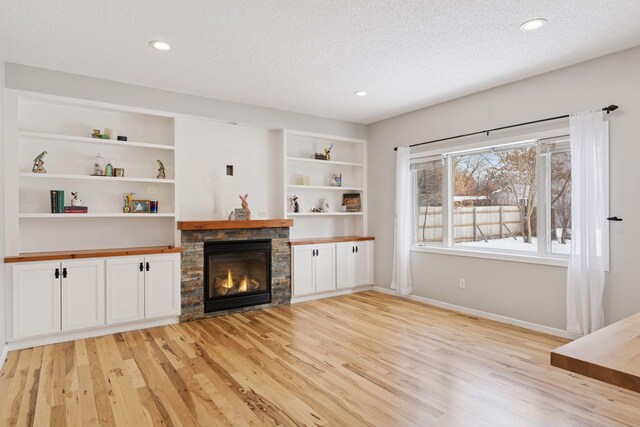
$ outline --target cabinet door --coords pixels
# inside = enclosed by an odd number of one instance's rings
[[[180,263],[179,254],[175,255],[165,255],[149,256],[145,257],[145,318],[151,318],[176,315],[180,315]]]
[[[315,245],[297,245],[293,247],[293,296],[298,296],[311,294],[315,293],[315,285],[314,281],[315,275],[315,266],[313,253],[315,249]]]
[[[373,277],[374,249],[373,241],[361,241],[353,243],[356,247],[355,260],[355,282],[356,286],[363,285],[370,285],[374,283]]]
[[[13,335],[14,339],[29,337],[60,332],[61,328],[61,276],[56,277],[56,270],[60,271],[60,262],[46,262],[21,265],[13,265],[12,270],[12,303]]]
[[[106,260],[106,293],[107,323],[110,324],[144,319],[144,257],[118,257]]]
[[[315,246],[316,251],[315,262],[315,291],[318,292],[336,290],[336,267],[335,263],[336,253],[336,244],[321,244]]]
[[[342,289],[353,288],[355,285],[354,260],[355,256],[354,249],[355,246],[353,242],[336,243],[336,272],[337,288]]]
[[[101,326],[105,324],[105,295],[104,260],[88,260],[86,261],[63,261],[62,266],[62,330],[67,331],[84,328]]]

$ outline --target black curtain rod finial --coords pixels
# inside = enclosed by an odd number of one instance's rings
[[[618,109],[619,107],[616,105],[612,104],[607,107],[603,108],[604,111],[608,111],[606,112],[609,113]]]

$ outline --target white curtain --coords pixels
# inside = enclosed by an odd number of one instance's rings
[[[608,229],[608,155],[608,124],[602,111],[592,111],[570,115],[570,134],[572,177],[571,211],[572,215],[571,240],[572,252],[570,258],[567,279],[567,329],[570,333],[585,335],[604,327],[604,316],[602,303],[606,270],[608,269],[609,246]]]
[[[402,295],[406,295],[412,293],[412,288],[410,270],[410,252],[409,248],[412,243],[412,227],[413,223],[412,212],[412,192],[410,162],[410,147],[398,147],[396,162],[396,190],[394,256],[393,270],[391,288],[395,290]]]

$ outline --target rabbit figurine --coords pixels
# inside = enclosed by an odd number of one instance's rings
[[[246,219],[249,220],[251,219],[251,213],[249,209],[247,200],[248,196],[248,193],[243,196],[241,194],[239,197],[241,201],[241,205],[242,209],[246,212]]]

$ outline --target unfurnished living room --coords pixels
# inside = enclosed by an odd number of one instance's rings
[[[0,0],[0,261],[0,426],[128,425],[209,426],[640,426],[640,221],[640,195],[640,2],[636,0],[516,0]]]

